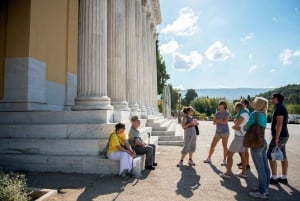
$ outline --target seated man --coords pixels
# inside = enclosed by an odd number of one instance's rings
[[[155,167],[153,166],[157,166],[157,163],[155,163],[155,156],[156,146],[152,144],[146,145],[148,144],[144,143],[140,135],[140,132],[137,130],[140,125],[140,122],[137,116],[133,116],[131,119],[132,126],[129,132],[129,142],[131,145],[136,154],[146,154],[145,167],[145,169],[154,170],[155,170]]]

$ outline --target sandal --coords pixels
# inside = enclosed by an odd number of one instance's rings
[[[209,159],[207,159],[202,162],[206,163],[211,163],[211,160]]]
[[[243,178],[247,178],[247,174],[244,174],[240,173],[235,175],[238,177]]]
[[[191,166],[195,166],[195,164],[192,159],[189,159],[188,165],[189,164]]]
[[[177,167],[182,167],[183,165],[183,161],[179,161],[177,165]]]
[[[226,174],[227,173],[219,173],[219,175],[220,177],[228,179],[232,177],[231,176]]]

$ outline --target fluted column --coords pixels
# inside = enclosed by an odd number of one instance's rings
[[[153,42],[154,46],[153,51],[154,70],[153,74],[154,80],[154,101],[155,107],[154,109],[157,113],[158,111],[158,102],[157,97],[158,93],[157,88],[157,61],[156,54],[157,56],[156,50],[156,46],[157,34],[155,29],[153,33],[154,34],[153,38]]]
[[[126,100],[126,89],[127,91],[126,82],[126,50],[125,46],[126,42],[126,21],[125,19],[126,15],[125,7],[126,5],[124,0],[109,0],[108,3],[108,65],[108,94],[111,98],[111,103],[116,110],[126,111],[131,109],[128,107],[128,103]]]
[[[151,14],[149,8],[148,9],[146,13],[146,38],[145,42],[146,44],[145,55],[146,61],[145,68],[147,79],[147,88],[148,90],[146,91],[148,99],[147,98],[146,106],[148,114],[153,114],[152,99],[153,98],[152,93],[153,82],[152,77],[152,69],[151,62],[153,58],[151,56],[151,39],[150,22],[150,18]]]
[[[139,86],[139,92],[140,92],[139,96],[141,103],[140,102],[141,116],[142,118],[146,118],[147,116],[146,104],[147,98],[146,93],[147,93],[145,89],[147,89],[147,83],[146,64],[146,52],[147,46],[145,41],[146,39],[146,6],[147,0],[141,0],[141,30],[140,45],[141,49],[140,53],[141,61],[140,59],[141,64],[138,68],[138,72],[139,78],[138,82]]]
[[[137,42],[135,25],[136,11],[135,0],[126,0],[126,60],[127,82],[127,99],[132,112],[136,112],[139,110],[138,99],[138,84],[137,77],[138,79],[137,70]]]
[[[79,32],[78,51],[78,73],[77,77],[78,81],[77,86],[77,97],[75,100],[75,106],[71,109],[76,110],[113,109],[110,103],[110,99],[107,95],[107,28],[107,1],[103,0],[80,0]]]

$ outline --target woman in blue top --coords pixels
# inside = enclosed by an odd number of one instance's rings
[[[202,162],[207,163],[211,163],[211,157],[214,151],[216,146],[220,139],[222,139],[223,150],[223,154],[224,156],[222,166],[226,166],[226,161],[228,149],[227,145],[228,141],[229,133],[229,129],[228,122],[230,113],[227,111],[227,105],[225,101],[220,101],[218,107],[219,111],[216,114],[213,120],[213,124],[216,125],[216,130],[215,135],[212,141],[207,159]]]
[[[255,190],[251,192],[249,192],[249,196],[262,199],[267,199],[269,182],[270,174],[267,157],[267,143],[265,139],[264,140],[264,146],[261,148],[251,148],[251,155],[258,174],[258,188],[255,188]],[[246,132],[251,126],[251,125],[255,123],[255,118],[256,112],[258,115],[258,124],[263,127],[266,128],[267,120],[268,100],[264,98],[260,97],[256,97],[252,103],[252,106],[254,110],[251,114],[245,128]]]

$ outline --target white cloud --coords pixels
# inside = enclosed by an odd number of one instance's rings
[[[250,67],[248,71],[250,73],[251,73],[257,69],[257,65],[254,65],[250,66]]]
[[[271,73],[275,72],[276,70],[275,69],[271,69],[270,72]]]
[[[184,90],[185,89],[183,85],[181,84],[180,84],[177,86],[172,88],[179,90]]]
[[[165,44],[162,44],[159,49],[160,49],[161,54],[174,54],[177,50],[179,48],[179,44],[176,42],[178,41],[172,40],[171,41]]]
[[[249,53],[248,58],[250,60],[252,60],[253,56],[251,53]]]
[[[193,51],[189,54],[191,55],[185,55],[178,52],[177,51],[174,55],[173,62],[173,67],[178,70],[183,71],[189,71],[195,69],[196,67],[202,63],[203,58],[201,54],[196,51]]]
[[[233,56],[233,55],[229,49],[225,46],[223,46],[221,42],[217,41],[209,47],[206,51],[205,54],[209,61],[214,61],[218,62],[216,61],[222,62],[220,61],[225,61],[231,57]]]
[[[198,17],[198,16],[194,14],[193,10],[189,8],[184,8],[180,10],[178,18],[171,24],[166,25],[160,32],[166,34],[173,33],[176,35],[187,36],[195,34],[199,29],[197,25]]]
[[[248,40],[249,40],[254,37],[254,34],[253,33],[249,33],[245,36],[240,38],[240,41],[245,42]]]
[[[281,53],[280,53],[279,57],[281,61],[282,61],[284,65],[291,64],[292,62],[291,63],[291,58],[296,57],[300,57],[300,49],[293,52],[294,51],[288,48],[286,49]]]

